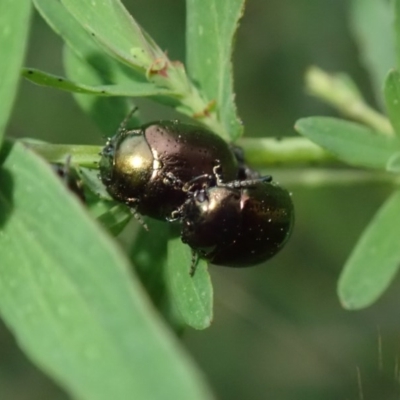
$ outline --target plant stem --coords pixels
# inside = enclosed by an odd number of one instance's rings
[[[210,110],[210,104],[208,104],[202,96],[200,92],[190,81],[182,65],[175,65],[170,64],[168,79],[165,79],[164,84],[172,91],[180,94],[179,99],[180,104],[175,108],[179,111],[197,120],[212,131],[220,136],[227,141],[231,139],[226,130],[218,119],[215,111]]]
[[[258,167],[264,167],[280,165],[307,164],[332,164],[336,159],[329,153],[317,145],[305,138],[299,138],[286,138],[282,139],[268,138],[243,138],[238,141],[238,145],[243,148],[246,156],[246,161],[253,166]]]
[[[316,67],[310,67],[306,74],[306,87],[309,93],[334,107],[339,111],[346,116],[362,123],[383,134],[390,136],[394,135],[393,129],[388,119],[383,115],[368,105],[363,98],[357,87],[350,77],[344,74],[329,74],[322,70]]]
[[[400,175],[378,171],[337,168],[328,169],[304,168],[304,164],[324,165],[332,164],[336,161],[331,155],[305,138],[287,138],[280,140],[268,138],[257,139],[253,138],[241,139],[239,143],[245,151],[247,162],[253,167],[257,167],[267,174],[278,177],[280,183],[289,186],[318,187],[334,185],[345,186],[363,184],[382,183],[394,185],[400,185]],[[50,163],[64,164],[69,156],[72,163],[87,168],[98,169],[99,155],[103,147],[86,145],[68,145],[50,144],[33,140],[26,139],[22,142]],[[289,168],[291,166],[303,164],[303,168]]]
[[[103,148],[102,146],[80,145],[66,145],[52,144],[28,140],[23,140],[24,144],[48,161],[49,163],[64,164],[69,156],[71,158],[71,162],[86,168],[97,169],[100,157],[99,154]]]
[[[326,169],[314,168],[296,169],[287,168],[283,169],[266,170],[265,173],[274,177],[282,185],[290,187],[300,187],[315,188],[331,186],[338,186],[343,187],[359,185],[378,184],[386,184],[396,186],[400,186],[400,176],[396,174],[392,174],[379,171],[348,169]]]

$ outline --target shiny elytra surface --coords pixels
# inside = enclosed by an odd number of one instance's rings
[[[100,167],[100,173],[102,180],[111,196],[116,199],[136,208],[141,214],[164,220],[170,216],[172,211],[176,210],[186,199],[186,195],[182,190],[182,185],[177,183],[173,184],[166,176],[173,175],[180,183],[186,183],[199,176],[206,174],[212,175],[214,167],[219,163],[224,180],[228,181],[236,179],[238,172],[237,161],[228,144],[217,135],[203,128],[194,125],[184,124],[174,121],[161,121],[145,125],[139,129],[119,133],[113,137],[103,151]],[[206,178],[195,181],[199,188]]]
[[[182,240],[188,244],[204,258],[214,264],[235,267],[246,267],[261,263],[275,255],[286,243],[291,233],[294,220],[294,209],[290,194],[275,183],[260,182],[252,188],[235,189],[224,187],[214,187],[209,189],[202,194],[198,194],[186,202],[183,208]]]

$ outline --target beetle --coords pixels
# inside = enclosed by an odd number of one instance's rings
[[[181,224],[181,239],[191,247],[194,256],[189,274],[194,275],[197,255],[214,264],[235,267],[248,267],[262,262],[272,257],[283,247],[291,234],[294,218],[294,209],[290,194],[269,177],[260,177],[258,172],[250,169],[245,163],[243,152],[240,148],[230,146],[220,137],[204,128],[175,121],[156,121],[132,130],[126,130],[127,117],[114,137],[109,139],[101,153],[100,176],[110,195],[115,199],[128,205],[136,213],[167,221],[178,220]]]
[[[290,236],[294,220],[294,208],[290,193],[273,181],[270,176],[240,181],[239,179],[225,184],[217,173],[216,184],[188,192],[188,197],[184,204],[174,213],[174,217],[180,220],[182,225],[181,234],[182,241],[190,246],[194,254],[209,261],[213,264],[234,267],[249,267],[265,261],[275,255],[284,245]],[[194,275],[196,260],[194,256],[190,273]]]
[[[101,153],[101,158],[99,166],[101,179],[110,195],[115,199],[126,204],[140,214],[163,220],[168,220],[172,212],[178,209],[187,199],[187,192],[181,189],[187,182],[191,182],[192,190],[201,188],[212,174],[218,160],[225,180],[235,180],[238,175],[238,162],[233,152],[227,143],[217,135],[206,129],[195,125],[185,124],[175,121],[157,121],[146,124],[137,129],[130,130],[126,129],[127,118],[115,136],[109,139]]]

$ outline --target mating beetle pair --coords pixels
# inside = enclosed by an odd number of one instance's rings
[[[294,212],[290,194],[272,181],[271,177],[258,178],[258,174],[245,166],[240,151],[234,150],[219,136],[203,128],[174,121],[161,121],[148,124],[134,130],[125,130],[126,119],[117,134],[108,141],[101,154],[100,176],[108,191],[113,198],[126,204],[140,214],[167,221],[176,220],[181,222],[181,239],[189,245],[194,253],[214,264],[236,267],[247,267],[264,261],[276,254],[286,242],[292,229]],[[194,274],[194,264],[190,272]]]

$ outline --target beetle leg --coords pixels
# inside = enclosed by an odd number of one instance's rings
[[[149,231],[149,229],[147,225],[143,219],[140,213],[134,208],[130,208],[130,210],[133,216],[146,231]]]
[[[177,220],[182,218],[183,214],[183,204],[176,209],[172,211],[170,217],[168,217],[166,218],[168,222],[173,222]]]
[[[222,186],[224,185],[222,175],[222,168],[220,160],[216,160],[216,164],[213,168],[213,173],[215,177],[217,186]]]
[[[189,274],[192,278],[193,277],[196,271],[199,258],[198,255],[198,253],[192,249],[191,248],[192,255],[190,269]]]
[[[133,216],[147,232],[149,229],[147,225],[143,219],[140,213],[138,212],[136,208],[138,203],[138,200],[134,198],[128,198],[125,202],[125,204],[129,207],[130,211]]]
[[[163,183],[167,185],[171,185],[175,187],[177,189],[181,189],[184,187],[184,183],[171,172],[167,172],[166,174],[163,174]]]
[[[207,188],[211,186],[214,179],[214,176],[209,174],[203,174],[196,177],[185,183],[181,190],[184,192],[193,193],[193,190],[195,186],[197,181],[203,179],[207,179],[207,182],[202,185]]]
[[[221,182],[216,186],[224,187],[240,189],[244,188],[253,187],[259,184],[260,183],[267,182],[271,182],[273,177],[269,176],[265,176],[258,178],[254,179],[240,180],[236,180],[226,183],[221,183]]]

